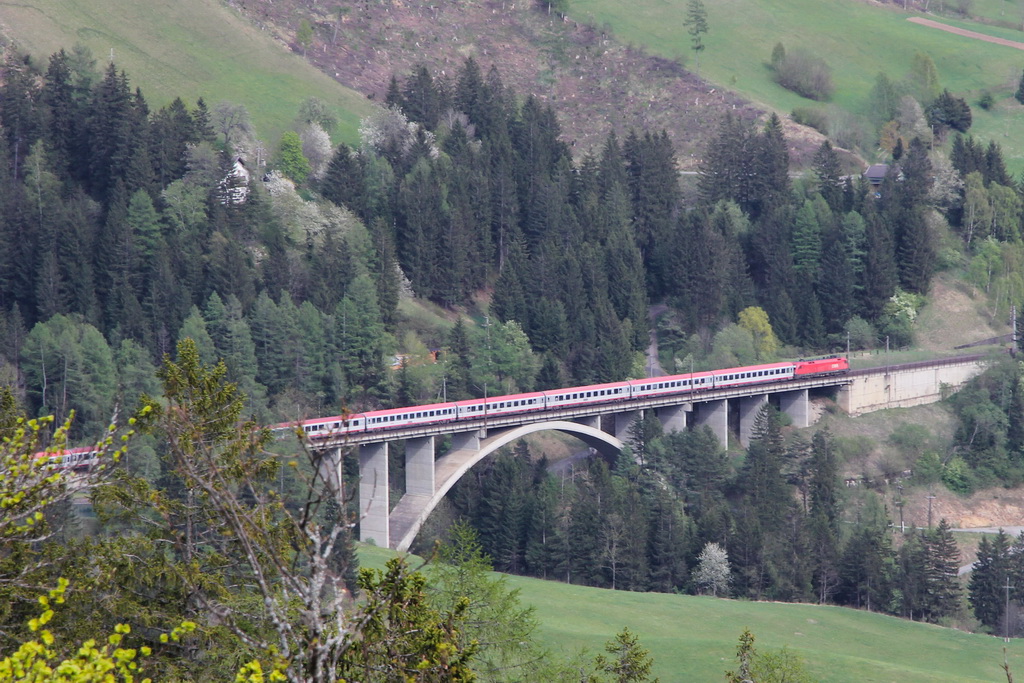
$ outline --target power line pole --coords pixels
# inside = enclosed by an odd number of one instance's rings
[[[1018,349],[1017,318],[1016,320],[1016,308],[1015,305],[1011,307],[1011,326],[1012,324],[1011,339],[1012,343],[1011,348],[1011,355],[1016,356]]]
[[[1005,594],[1006,596],[1005,600],[1004,623],[1004,642],[1009,642],[1009,624],[1010,620],[1009,605],[1009,591],[1011,587],[1009,583],[1009,577],[1007,575],[1005,585]]]
[[[927,497],[928,503],[928,525],[929,531],[932,527],[932,501],[936,498],[930,491]]]

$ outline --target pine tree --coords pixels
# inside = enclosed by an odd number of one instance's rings
[[[900,281],[904,288],[910,291],[924,294],[928,292],[936,258],[935,251],[928,226],[920,207],[897,209],[889,214],[889,220],[895,227],[897,247],[897,260]]]
[[[40,134],[41,124],[38,109],[38,93],[27,65],[12,57],[3,68],[3,85],[0,89],[0,125],[6,138],[6,144],[10,157],[13,176],[20,179],[22,172],[21,167]]]
[[[72,74],[67,53],[62,49],[51,56],[41,96],[42,102],[46,105],[45,136],[62,176],[66,177],[80,165],[79,149],[82,143],[79,139],[83,113],[76,97]]]
[[[955,614],[959,608],[961,588],[958,578],[959,560],[959,550],[948,521],[944,517],[937,526],[926,538],[927,561],[925,579],[927,594],[927,603],[925,609],[931,621]]]
[[[359,401],[352,407],[373,405],[388,392],[387,384],[388,379],[384,356],[392,351],[393,339],[384,331],[374,285],[368,276],[360,275],[355,278],[344,299],[339,303],[334,315],[336,353],[347,384],[347,398]]]
[[[742,475],[746,496],[750,501],[763,527],[768,531],[776,530],[789,509],[790,503],[785,480],[782,474],[782,460],[784,456],[784,446],[782,440],[780,416],[777,410],[766,404],[755,418],[753,436],[743,468]]]
[[[901,605],[901,615],[912,620],[924,618],[926,606],[928,602],[927,580],[928,562],[928,549],[923,533],[912,528],[905,538],[899,554]]]
[[[987,185],[994,183],[1007,187],[1013,186],[1013,183],[1009,173],[1006,168],[1000,145],[994,140],[990,140],[985,151],[985,168],[983,174]]]
[[[403,87],[401,104],[402,110],[408,117],[412,121],[423,124],[428,130],[434,130],[437,126],[439,118],[442,112],[442,104],[440,94],[426,66],[420,64],[406,80]]]
[[[600,654],[596,657],[595,662],[597,670],[610,675],[615,683],[638,683],[651,680],[650,673],[653,661],[648,650],[640,645],[639,638],[624,627],[613,640],[605,644],[605,651],[610,657]],[[657,679],[652,679],[657,683]]]
[[[796,221],[793,229],[792,240],[793,265],[794,271],[810,284],[816,283],[818,279],[820,266],[822,246],[822,228],[819,224],[813,203],[807,199],[796,213]]]
[[[520,243],[516,242],[510,248],[508,258],[495,285],[495,292],[492,301],[492,309],[499,320],[504,321],[515,320],[528,327],[530,323],[530,308],[527,301],[523,277],[527,267],[525,251]]]
[[[451,400],[460,400],[476,395],[473,386],[472,366],[473,362],[473,353],[470,345],[468,333],[463,319],[460,317],[452,328],[447,341],[448,353],[446,359],[447,397]]]
[[[982,538],[977,551],[977,559],[968,584],[969,600],[976,618],[985,626],[994,631],[1002,625],[1005,604],[1004,587],[1009,576],[1009,558],[1010,539],[1001,529],[997,536],[990,542],[987,536]]]
[[[319,189],[325,198],[341,206],[345,206],[365,219],[363,196],[363,169],[358,155],[345,143],[341,143],[337,148],[328,165]]]
[[[861,310],[864,318],[870,320],[877,320],[882,313],[885,305],[894,292],[898,281],[892,236],[887,225],[874,210],[866,214],[867,234],[863,276],[861,284]]]
[[[691,48],[695,54],[695,71],[699,74],[699,55],[706,47],[703,42],[703,36],[708,32],[707,13],[705,6],[701,0],[688,0],[686,15],[684,23],[691,38]]]
[[[833,211],[837,211],[841,208],[842,196],[842,176],[838,155],[827,138],[816,152],[813,160],[814,170],[817,180],[817,189]]]
[[[831,334],[839,333],[844,329],[847,321],[852,317],[855,303],[855,276],[851,267],[851,260],[848,255],[847,245],[843,240],[843,236],[839,230],[833,230],[825,237],[821,267],[821,272],[828,274],[819,281],[817,289],[825,324],[825,331]]]

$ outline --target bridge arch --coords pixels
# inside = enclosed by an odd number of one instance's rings
[[[479,462],[502,447],[532,433],[540,431],[559,431],[571,434],[606,456],[613,456],[621,451],[623,444],[621,440],[597,428],[569,421],[550,421],[533,423],[509,428],[490,430],[487,437],[480,440],[478,448],[466,448],[450,452],[435,462],[435,467],[438,477],[435,482],[435,492],[429,498],[421,496],[424,500],[408,528],[402,529],[392,528],[393,538],[399,538],[393,547],[400,552],[407,551],[429,515],[460,478]]]

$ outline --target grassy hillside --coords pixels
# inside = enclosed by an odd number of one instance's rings
[[[92,0],[86,3],[69,0],[31,0],[21,3],[0,3],[0,29],[23,50],[44,61],[51,53],[79,42],[89,47],[104,68],[112,50],[117,66],[128,73],[133,86],[141,87],[152,107],[161,105],[178,95],[191,104],[202,95],[211,107],[222,99],[246,105],[261,138],[272,144],[289,127],[302,100],[315,95],[333,107],[340,121],[337,136],[350,141],[357,139],[358,120],[370,110],[370,104],[359,94],[336,83],[272,37],[215,0],[180,0],[170,3],[106,0]]]
[[[1000,639],[966,633],[850,609],[779,603],[756,603],[689,596],[619,592],[509,576],[510,585],[520,589],[523,603],[536,606],[541,640],[570,654],[584,647],[595,653],[624,625],[636,632],[655,658],[655,673],[664,683],[722,681],[725,669],[733,667],[737,638],[744,628],[750,628],[757,637],[757,646],[768,648],[788,647],[805,659],[812,674],[823,683],[901,682],[946,683],[1006,680],[1001,668],[1003,643]],[[382,566],[391,553],[378,548],[363,548],[359,555],[366,566]],[[1024,672],[1024,642],[1016,641],[1007,646],[1012,670]]]
[[[767,65],[773,46],[781,41],[787,49],[804,48],[824,58],[832,68],[836,89],[833,104],[862,115],[867,107],[867,96],[877,73],[884,70],[893,79],[903,78],[913,55],[919,51],[930,55],[936,64],[942,86],[967,97],[974,110],[975,122],[971,132],[983,138],[998,140],[1015,170],[1024,167],[1024,118],[1020,106],[1012,99],[1024,62],[1023,51],[966,38],[907,22],[908,14],[893,6],[849,1],[823,3],[812,0],[723,0],[707,3],[709,31],[705,38],[707,49],[700,55],[700,75],[785,114],[797,106],[819,106],[775,84]],[[612,0],[573,0],[570,13],[576,18],[608,23],[622,39],[641,44],[664,56],[685,55],[690,67],[695,63],[684,24],[686,0],[640,0],[626,4]],[[1017,41],[1024,41],[1022,31],[942,18],[942,22]],[[974,105],[981,92],[988,89],[995,95],[996,105],[989,113]],[[987,14],[998,15],[999,10],[987,2],[978,3]]]

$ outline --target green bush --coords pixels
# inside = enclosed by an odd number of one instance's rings
[[[831,69],[824,60],[803,49],[798,49],[785,53],[775,68],[775,80],[784,87],[806,98],[819,101],[825,101],[831,98],[834,91]]]
[[[973,488],[973,476],[967,463],[959,456],[955,456],[942,468],[942,482],[947,488],[957,494],[964,495],[970,493]]]
[[[827,113],[821,109],[806,107],[799,107],[792,109],[791,118],[796,123],[814,128],[823,134],[827,134],[829,125],[829,121]]]

